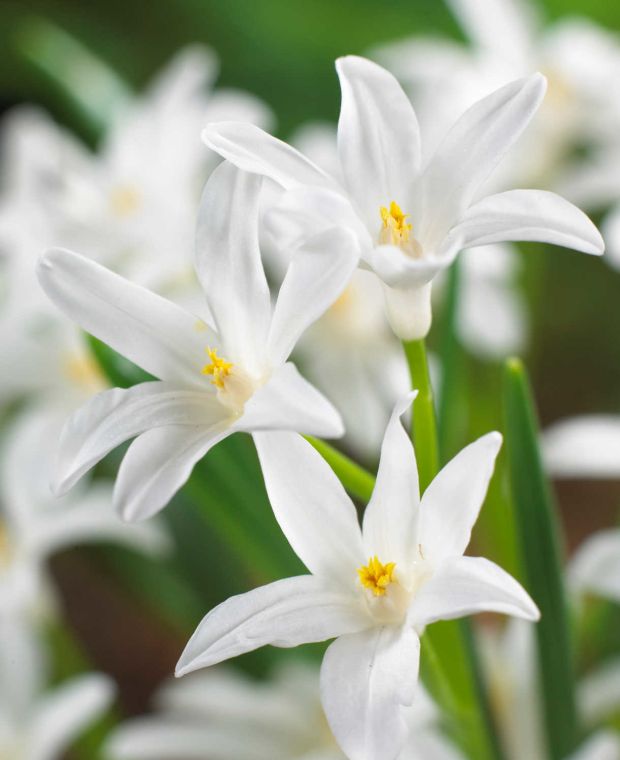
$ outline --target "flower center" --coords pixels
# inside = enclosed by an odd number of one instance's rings
[[[106,387],[106,382],[99,365],[95,359],[87,353],[75,352],[68,355],[64,362],[64,370],[65,374],[70,381],[80,388],[94,393],[99,391]]]
[[[202,373],[213,378],[211,381],[218,389],[225,389],[225,380],[230,374],[233,367],[233,363],[227,361],[218,355],[216,350],[209,347],[206,350],[211,361],[202,368]]]
[[[381,243],[399,246],[405,244],[409,241],[412,225],[406,221],[410,215],[403,213],[400,207],[395,201],[391,201],[389,208],[382,206],[380,208],[380,215],[382,222],[382,227],[380,235],[380,239]]]
[[[382,564],[376,555],[369,559],[368,565],[360,567],[357,571],[360,580],[363,586],[371,590],[375,596],[381,596],[385,595],[387,587],[393,582],[393,574],[396,563]]]
[[[129,216],[137,211],[141,204],[141,197],[139,191],[135,188],[129,185],[121,185],[111,190],[110,196],[110,205],[114,214],[119,217],[125,217]]]

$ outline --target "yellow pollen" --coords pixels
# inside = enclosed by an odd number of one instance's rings
[[[126,217],[136,212],[140,206],[141,200],[139,192],[134,188],[130,186],[120,186],[113,189],[110,195],[110,203],[113,213],[120,217]]]
[[[372,590],[375,596],[382,596],[386,593],[386,589],[389,584],[393,582],[393,573],[396,563],[391,562],[384,565],[380,562],[376,555],[370,558],[367,566],[363,566],[357,570],[361,582],[364,587]]]
[[[203,367],[202,372],[203,374],[213,376],[211,383],[220,389],[225,388],[224,380],[230,373],[233,364],[218,356],[217,351],[208,347],[206,350],[210,358],[211,362]]]
[[[410,215],[404,214],[398,204],[394,201],[391,201],[389,209],[384,206],[380,206],[380,215],[383,223],[382,238],[382,242],[398,245],[408,242],[412,225],[406,221]]]

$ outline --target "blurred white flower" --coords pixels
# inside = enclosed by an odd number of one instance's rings
[[[97,674],[89,674],[72,678],[49,691],[45,690],[45,665],[36,658],[36,654],[23,646],[23,637],[15,635],[0,622],[0,757],[10,760],[61,760],[73,741],[109,707],[114,695],[113,683],[107,677]]]
[[[156,697],[157,714],[129,721],[115,730],[104,750],[106,760],[238,760],[241,756],[245,760],[344,760],[324,717],[320,703],[318,670],[306,665],[290,664],[279,668],[269,682],[256,682],[231,670],[215,669],[207,673],[193,674],[179,682],[164,685]],[[398,760],[459,760],[462,756],[438,731],[439,714],[427,694],[419,687],[414,706],[409,717],[410,736]]]
[[[352,760],[394,759],[402,749],[408,733],[406,714],[413,704],[418,675],[420,634],[429,623],[484,611],[496,611],[535,620],[539,611],[522,587],[502,569],[487,559],[462,556],[483,500],[501,442],[499,434],[493,432],[467,447],[438,474],[420,501],[416,461],[410,440],[399,420],[415,395],[411,394],[396,406],[386,431],[376,485],[360,531],[356,510],[337,477],[313,447],[297,434],[262,433],[255,436],[267,490],[275,515],[291,546],[312,573],[282,580],[230,599],[215,608],[202,621],[180,658],[176,675],[183,675],[268,644],[288,647],[337,637],[326,652],[321,671],[321,700],[331,728],[345,754]]]
[[[282,246],[297,244],[311,234],[344,230],[355,236],[361,264],[374,272],[384,284],[388,317],[396,335],[406,340],[424,337],[431,326],[430,296],[432,279],[450,264],[462,248],[519,239],[551,242],[591,253],[603,253],[603,242],[596,228],[582,212],[554,193],[531,190],[514,190],[478,199],[480,188],[532,119],[544,96],[545,80],[540,74],[514,81],[474,104],[453,126],[427,164],[422,165],[419,129],[413,108],[393,75],[366,59],[350,56],[336,61],[342,89],[342,104],[338,132],[338,147],[342,178],[329,176],[297,151],[252,125],[229,122],[208,125],[203,135],[208,145],[241,168],[268,176],[287,191],[267,218]]]
[[[589,536],[579,547],[572,558],[568,568],[568,578],[573,590],[582,593],[586,592],[605,597],[620,604],[620,528],[599,531]]]
[[[112,506],[112,487],[104,482],[85,484],[60,500],[54,498],[49,488],[53,443],[59,433],[61,421],[56,410],[43,406],[30,408],[20,414],[15,422],[5,431],[0,460],[0,619],[17,616],[36,624],[40,617],[51,613],[55,606],[55,595],[45,567],[47,559],[57,551],[84,543],[103,542],[118,542],[148,553],[160,554],[169,547],[169,540],[162,527],[154,523],[127,527],[119,519]]]
[[[70,418],[61,437],[55,492],[64,493],[103,456],[124,441],[138,436],[126,453],[117,478],[114,499],[125,519],[143,519],[160,510],[186,481],[194,465],[211,447],[235,431],[290,430],[327,437],[342,435],[342,422],[335,408],[286,361],[302,332],[333,302],[355,269],[356,259],[346,234],[318,235],[294,253],[273,309],[258,246],[258,210],[261,178],[240,171],[227,162],[216,169],[205,188],[198,225],[196,266],[215,330],[177,305],[125,280],[89,260],[59,248],[43,256],[39,269],[41,283],[52,300],[81,326],[157,378],[125,390],[113,389],[97,395]]]
[[[608,414],[588,414],[564,419],[554,423],[544,430],[542,437],[542,447],[546,468],[552,476],[560,478],[620,478],[620,416]]]

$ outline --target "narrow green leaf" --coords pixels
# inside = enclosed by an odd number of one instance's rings
[[[357,463],[323,440],[308,436],[307,439],[312,445],[323,457],[331,467],[350,494],[364,503],[369,501],[374,487],[375,477]]]
[[[544,709],[544,717],[549,755],[552,760],[564,759],[575,747],[578,735],[573,654],[568,612],[562,573],[560,526],[548,483],[543,468],[538,445],[538,428],[532,395],[524,367],[518,359],[511,359],[506,362],[504,396],[506,445],[520,551],[526,587],[540,608],[541,619],[536,628],[538,661]]]

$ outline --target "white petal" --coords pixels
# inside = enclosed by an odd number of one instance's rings
[[[545,464],[548,471],[555,477],[596,478],[620,478],[620,416],[599,414],[601,415],[584,415],[559,421],[553,424],[543,432],[542,444]]]
[[[418,287],[428,283],[441,271],[449,266],[462,248],[461,240],[456,241],[453,237],[448,239],[450,247],[440,251],[437,255],[419,258],[413,258],[407,255],[399,247],[388,245],[380,245],[364,252],[364,260],[368,265],[386,285],[396,288]]]
[[[411,628],[390,626],[341,637],[327,648],[321,670],[321,699],[330,727],[343,751],[350,760],[395,760],[408,736],[407,712],[414,699],[418,676],[420,641]]]
[[[483,558],[466,556],[462,557],[448,557],[439,565],[430,579],[423,585],[411,604],[409,621],[419,630],[430,623],[442,620],[448,620],[482,612],[497,612],[530,620],[538,620],[540,616],[538,609],[523,587],[511,576],[496,564]]]
[[[395,562],[398,568],[406,573],[416,545],[418,511],[420,499],[418,474],[416,460],[410,437],[405,431],[400,418],[409,408],[418,391],[414,390],[396,404],[386,430],[381,450],[381,455],[375,488],[364,515],[363,524],[363,533],[365,556],[369,557],[377,555],[382,562]]]
[[[164,507],[188,479],[195,464],[215,445],[232,432],[228,422],[215,424],[212,428],[173,425],[155,428],[139,436],[131,445],[125,455],[119,469],[114,491],[114,505],[124,519],[130,521],[143,520],[153,515]]]
[[[48,295],[63,312],[90,333],[136,364],[160,379],[194,386],[201,381],[200,371],[204,361],[204,349],[209,337],[197,328],[197,319],[183,309],[147,290],[131,283],[92,261],[69,251],[61,249],[52,249],[44,254],[38,264],[38,275],[42,286]]]
[[[567,758],[567,760],[620,760],[620,739],[616,733],[609,730],[600,730],[583,743],[578,749]]]
[[[246,404],[242,417],[234,424],[234,429],[249,432],[264,430],[292,431],[324,438],[340,437],[344,431],[342,420],[338,412],[326,398],[312,385],[305,380],[292,363],[287,363],[276,370],[267,383],[257,390]]]
[[[605,661],[594,670],[581,677],[578,686],[577,695],[580,714],[587,725],[595,725],[613,716],[618,710],[620,706],[620,657],[616,656],[613,660]]]
[[[304,331],[330,307],[345,288],[357,266],[359,255],[355,237],[349,230],[336,228],[314,235],[293,253],[293,258],[286,272],[278,297],[269,336],[269,350],[272,362],[275,366],[286,361]]]
[[[356,579],[356,571],[364,556],[359,525],[355,507],[333,471],[313,446],[296,433],[255,433],[255,441],[270,502],[277,520],[291,546],[310,572],[332,580],[335,585],[353,586]]]
[[[111,680],[101,675],[92,674],[75,678],[59,686],[42,700],[34,717],[29,746],[30,756],[39,760],[53,760],[62,754],[72,741],[96,719],[111,703],[114,691]]]
[[[616,270],[620,268],[620,206],[615,205],[610,212],[605,218],[602,225],[602,231],[606,246],[605,262]],[[616,171],[616,176],[620,173]]]
[[[470,207],[451,233],[461,237],[465,247],[508,241],[536,241],[545,242],[593,254],[603,254],[604,242],[599,232],[589,218],[574,205],[557,194],[541,190],[513,190],[489,196]]]
[[[374,224],[378,232],[381,224],[380,206],[388,206],[393,199],[400,204],[408,203],[420,163],[420,138],[418,124],[412,105],[394,76],[377,64],[358,56],[348,56],[337,60],[336,64],[342,92],[342,100],[338,131],[338,149],[342,171],[347,188],[361,210],[369,228]]]
[[[194,426],[198,424],[209,426],[226,418],[227,412],[212,393],[181,389],[164,382],[147,382],[125,389],[112,389],[96,395],[69,418],[61,434],[53,488],[58,495],[64,493],[70,488],[92,467],[110,451],[125,441],[149,429],[173,424]]]
[[[125,722],[114,730],[104,746],[104,757],[108,760],[205,760],[205,747],[212,749],[212,730],[196,725],[183,724],[180,719],[172,720],[167,717],[158,716],[139,718]],[[228,755],[213,755],[219,759],[224,760]]]
[[[201,200],[196,237],[196,269],[222,342],[222,348],[225,355],[242,364],[249,371],[261,369],[271,314],[270,294],[262,264],[258,241],[258,213],[260,192],[262,181],[260,177],[242,172],[228,162],[223,162],[212,174],[206,186]]]
[[[346,633],[358,632],[371,624],[370,618],[364,614],[353,594],[343,592],[329,580],[307,575],[285,579],[228,599],[206,615],[190,640],[177,665],[176,675],[181,676],[200,668],[209,666],[268,644],[286,648],[324,640]]]
[[[501,434],[494,432],[486,435],[466,447],[443,468],[427,488],[421,501],[418,540],[422,544],[424,557],[433,562],[447,557],[462,555],[470,541],[471,532],[483,503],[502,441]]]
[[[465,112],[451,129],[432,158],[423,176],[426,209],[421,228],[417,234],[422,242],[441,240],[460,218],[472,201],[478,189],[521,134],[535,113],[543,98],[546,84],[543,76],[537,74],[528,78],[511,82],[476,103]]]
[[[432,304],[431,300],[432,286],[430,282],[419,286],[399,287],[392,288],[384,284],[384,294],[387,319],[395,335],[402,341],[420,340],[426,337],[430,330],[432,322]]]
[[[575,553],[568,567],[568,576],[571,586],[577,591],[594,593],[620,603],[620,529],[609,529],[593,534],[584,541]]]
[[[292,147],[265,132],[252,124],[235,122],[210,123],[202,133],[202,139],[209,147],[238,167],[246,171],[268,177],[286,189],[300,185],[306,185],[336,188],[336,183],[328,177],[325,173]]]

